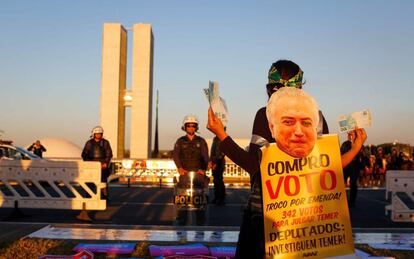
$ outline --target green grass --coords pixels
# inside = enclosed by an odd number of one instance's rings
[[[25,239],[12,242],[0,242],[0,259],[18,259],[37,258],[44,255],[72,255],[76,253],[71,250],[82,241],[54,240],[46,239]],[[146,257],[150,258],[148,250],[149,242],[139,242],[135,248],[134,252],[131,255],[131,257]],[[104,254],[94,254],[94,258],[100,259],[101,258],[114,258],[121,257],[121,255],[111,254],[106,255]]]
[[[393,257],[397,259],[410,259],[414,258],[414,251],[398,250],[379,249],[375,249],[365,244],[356,244],[355,247],[356,248],[367,253],[371,254],[371,256],[391,257]]]

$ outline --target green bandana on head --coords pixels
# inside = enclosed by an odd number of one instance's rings
[[[269,81],[268,84],[281,84],[287,87],[293,87],[300,88],[304,83],[302,82],[303,78],[303,72],[300,68],[297,74],[293,77],[287,80],[282,79],[282,78],[279,72],[275,67],[272,67],[270,71],[269,72],[268,77]]]

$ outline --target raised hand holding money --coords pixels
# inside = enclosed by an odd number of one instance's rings
[[[211,131],[213,133],[222,141],[227,137],[227,134],[221,121],[221,120],[216,117],[211,107],[209,107],[208,112],[208,118],[207,129]]]
[[[365,128],[370,127],[372,123],[372,119],[370,110],[368,109],[364,109],[364,110],[356,112],[346,115],[341,115],[338,119],[339,129],[341,133],[346,132],[348,132],[355,129],[356,128]]]
[[[217,82],[215,82],[209,81],[209,88],[203,89],[205,95],[213,111],[215,116],[221,120],[225,127],[228,121],[228,112],[226,104],[224,99],[219,96],[219,87]]]

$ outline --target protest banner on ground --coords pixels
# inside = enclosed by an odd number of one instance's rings
[[[78,252],[83,250],[87,250],[94,253],[103,253],[124,254],[130,254],[134,251],[136,244],[137,243],[107,243],[103,244],[91,243],[81,243],[79,244],[73,248],[73,252],[74,251]]]
[[[90,252],[86,250],[83,250],[78,253],[74,255],[45,255],[38,258],[39,259],[93,259],[94,257],[94,255]]]
[[[265,234],[265,248],[266,258],[299,258],[304,257],[323,258],[354,253],[354,246],[342,170],[339,142],[337,135],[324,135],[318,139],[313,150],[306,158],[294,158],[280,150],[275,143],[262,148],[261,172]]]

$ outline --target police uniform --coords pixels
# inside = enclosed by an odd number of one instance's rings
[[[84,161],[98,161],[102,163],[107,163],[108,167],[104,169],[102,169],[101,178],[101,182],[106,182],[107,179],[110,173],[109,164],[113,155],[112,154],[112,150],[109,141],[103,138],[96,142],[93,138],[89,140],[86,143],[82,152],[82,157]]]
[[[173,158],[177,168],[182,168],[188,171],[192,171],[197,172],[198,170],[202,170],[206,171],[207,169],[209,157],[208,156],[208,149],[206,141],[201,137],[195,135],[191,141],[186,135],[181,137],[176,141],[173,152]],[[194,176],[194,187],[199,188],[204,188],[205,176],[195,173]],[[189,187],[190,183],[189,174],[181,175],[180,176],[178,184],[181,187]]]

